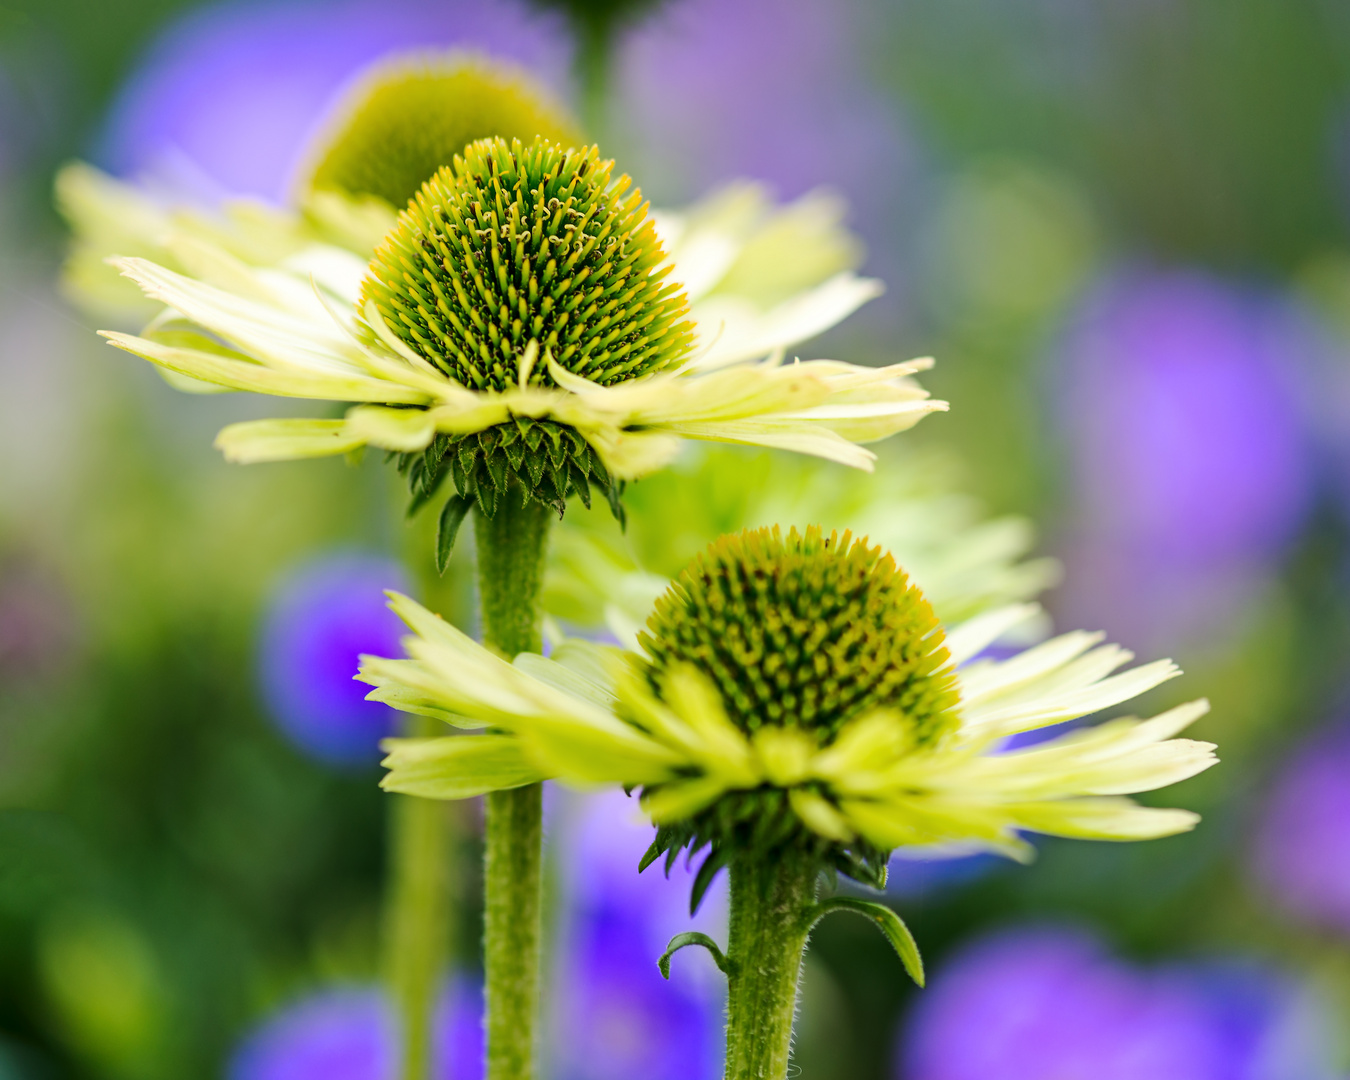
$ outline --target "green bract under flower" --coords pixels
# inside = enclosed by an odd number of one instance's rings
[[[669,368],[686,358],[693,339],[687,303],[678,285],[666,283],[665,255],[638,191],[627,194],[628,177],[612,178],[613,162],[600,160],[598,149],[570,150],[539,138],[528,144],[496,138],[475,142],[423,185],[377,251],[362,290],[363,305],[373,303],[389,328],[413,351],[470,389],[495,391],[557,384],[541,359],[547,356],[566,371],[604,387]]]
[[[366,76],[342,108],[314,157],[308,188],[379,197],[396,209],[405,206],[425,181],[476,140],[496,136],[528,142],[538,135],[568,147],[582,143],[575,124],[561,105],[522,72],[482,57],[451,54],[414,55],[383,62]]]
[[[766,725],[791,726],[810,732],[821,745],[831,741],[845,721],[860,712],[887,704],[900,710],[911,725],[915,744],[930,744],[951,724],[956,696],[941,629],[929,603],[889,556],[846,533],[826,535],[816,526],[784,538],[777,529],[763,529],[722,537],[680,575],[658,602],[639,641],[652,660],[653,685],[678,665],[690,664],[715,682],[732,722],[749,734]]]

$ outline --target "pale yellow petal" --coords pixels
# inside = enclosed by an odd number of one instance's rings
[[[268,419],[230,424],[218,434],[214,444],[230,462],[246,464],[323,457],[348,453],[364,445],[360,439],[351,437],[345,430],[345,421],[310,419]]]

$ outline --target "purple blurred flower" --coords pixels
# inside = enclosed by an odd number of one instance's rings
[[[1253,868],[1264,890],[1284,909],[1299,918],[1350,934],[1350,725],[1342,724],[1313,738],[1282,766],[1265,804],[1254,845]]]
[[[1330,1075],[1318,1061],[1326,1045],[1319,1027],[1300,1022],[1312,1014],[1307,999],[1282,977],[1253,965],[1172,966],[1150,970],[1133,967],[1114,958],[1090,935],[1061,928],[1022,929],[999,933],[974,943],[943,966],[915,1009],[901,1044],[900,1076],[908,1080],[1041,1080],[1050,1077],[1091,1077],[1095,1080],[1307,1080]],[[1290,1033],[1303,1037],[1291,1046]]]
[[[246,1037],[234,1055],[227,1070],[228,1080],[397,1080],[398,1053],[395,1016],[383,989],[354,986],[324,990],[282,1008]],[[437,1080],[481,1080],[483,1051],[481,988],[460,978],[447,984],[437,1007],[433,1074]]]
[[[639,876],[636,868],[653,835],[651,826],[642,823],[635,801],[616,791],[588,798],[575,806],[562,827],[562,863],[569,902],[562,934],[554,1017],[556,1077],[560,1080],[617,1080],[640,1076],[647,1080],[712,1080],[721,1075],[723,977],[698,949],[683,950],[673,961],[671,981],[662,980],[655,962],[674,933],[696,928],[719,935],[726,904],[725,880],[713,885],[696,919],[686,914],[693,873],[678,862],[668,882],[660,875],[660,862]]]
[[[681,0],[664,6],[620,41],[614,99],[617,120],[632,151],[634,173],[653,197],[669,202],[694,198],[717,184],[742,177],[768,181],[781,198],[791,198],[823,184],[844,194],[854,208],[854,226],[875,242],[879,224],[896,224],[898,207],[913,188],[917,156],[895,103],[869,82],[859,63],[866,37],[861,7],[830,0]]]
[[[336,764],[363,764],[377,760],[379,739],[395,730],[398,714],[382,704],[364,700],[368,687],[354,680],[360,653],[400,656],[404,624],[387,609],[383,589],[409,590],[405,572],[397,563],[381,557],[357,553],[330,554],[303,565],[283,581],[273,597],[262,634],[259,655],[260,680],[265,701],[274,720],[291,741],[317,759]]]
[[[1313,495],[1313,460],[1300,399],[1300,367],[1313,331],[1290,306],[1194,273],[1122,275],[1098,290],[1075,319],[1061,347],[1074,505],[1065,614],[1074,624],[1099,622],[1109,613],[1114,634],[1140,644],[1151,643],[1162,627],[1176,639],[1212,630],[1234,614],[1304,522]]]
[[[393,50],[451,46],[480,49],[527,66],[538,79],[563,88],[569,63],[568,37],[556,17],[545,15],[520,0],[344,0],[330,4],[314,0],[252,1],[212,5],[179,18],[159,37],[115,103],[102,142],[101,162],[117,174],[157,181],[212,202],[226,194],[247,194],[283,202],[308,140],[348,81],[368,63]]]
[[[1008,863],[1006,859],[986,853],[944,858],[922,858],[904,857],[897,853],[892,855],[888,863],[886,892],[889,897],[910,900],[916,900],[975,882]]]

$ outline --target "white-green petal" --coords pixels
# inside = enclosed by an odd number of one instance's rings
[[[232,424],[221,430],[215,441],[215,446],[222,451],[228,461],[247,464],[322,457],[343,454],[359,449],[364,445],[361,440],[352,438],[346,431],[345,421],[314,419],[267,419]]]
[[[381,763],[389,770],[380,785],[390,791],[432,799],[462,799],[539,782],[547,777],[525,756],[518,740],[506,735],[467,735],[421,739],[387,739],[381,745],[389,754]]]

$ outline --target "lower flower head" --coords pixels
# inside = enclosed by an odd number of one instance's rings
[[[851,720],[886,709],[904,745],[916,749],[933,745],[958,725],[956,679],[937,618],[922,594],[889,555],[848,533],[825,535],[818,526],[783,534],[777,526],[723,536],[681,573],[658,601],[639,642],[650,660],[645,674],[657,698],[664,699],[682,667],[696,672],[716,690],[727,719],[792,772],[791,760],[819,748],[828,748]],[[711,845],[710,866],[718,866],[740,849],[801,845],[856,877],[877,882],[884,875],[885,856],[867,842],[823,836],[804,821],[781,779],[766,775],[758,786],[726,793],[701,811],[662,827],[648,857]],[[660,802],[665,791],[679,791],[678,783],[647,785],[643,797]],[[796,784],[800,805],[819,797],[821,784]]]
[[[768,724],[808,731],[819,744],[831,742],[847,719],[874,707],[891,706],[903,712],[916,744],[929,744],[955,722],[956,691],[941,628],[929,603],[889,555],[848,533],[824,535],[820,527],[809,527],[803,534],[766,528],[722,537],[681,574],[658,602],[640,641],[652,661],[651,678],[658,691],[663,675],[682,663],[692,665],[716,684],[730,720],[748,734]]]
[[[1089,632],[1060,635],[1006,659],[980,658],[990,645],[1040,615],[1034,604],[989,609],[949,628],[940,626],[916,588],[876,549],[813,529],[801,534],[760,531],[724,538],[686,569],[650,617],[641,654],[575,640],[562,641],[548,658],[524,652],[509,664],[402,596],[392,604],[413,630],[406,661],[364,657],[360,678],[376,687],[372,698],[463,727],[496,729],[473,737],[389,742],[387,788],[431,797],[460,798],[549,778],[640,789],[643,808],[659,831],[646,860],[709,849],[694,883],[695,901],[721,867],[740,853],[804,857],[873,885],[882,885],[888,854],[900,846],[950,854],[987,850],[1026,860],[1034,853],[1021,832],[1110,840],[1146,839],[1188,830],[1198,818],[1187,811],[1138,806],[1126,795],[1175,783],[1214,764],[1213,745],[1173,737],[1208,710],[1199,700],[1145,720],[1118,718],[1029,746],[1009,748],[1007,738],[1112,708],[1176,676],[1179,670],[1166,660],[1118,671],[1133,655]]]

